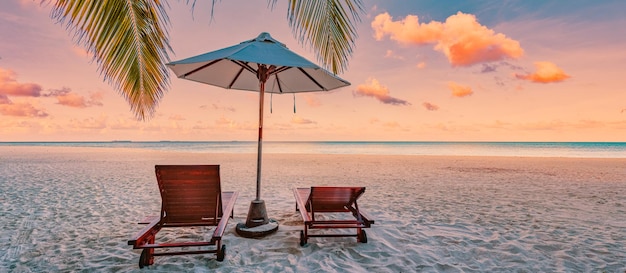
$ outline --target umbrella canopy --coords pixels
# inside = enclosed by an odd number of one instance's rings
[[[269,223],[265,210],[265,205],[260,198],[261,180],[263,117],[264,93],[288,93],[326,91],[350,85],[350,83],[340,78],[291,51],[282,43],[274,39],[267,33],[263,32],[256,38],[239,44],[167,64],[177,77],[229,89],[259,91],[259,123],[257,165],[256,198],[251,205],[245,227],[253,227]]]
[[[243,42],[239,44],[167,64],[177,77],[229,89],[260,91],[259,65],[264,65],[269,68],[274,65],[273,71],[268,72],[264,92],[277,93],[288,93],[322,91],[326,91],[349,85],[351,84],[289,50],[284,44],[272,38],[269,34],[264,32],[254,39]]]

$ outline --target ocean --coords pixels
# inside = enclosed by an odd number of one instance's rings
[[[265,141],[262,146],[264,155],[270,153],[289,154],[356,154],[379,155],[435,155],[458,156],[501,156],[524,157],[557,157],[580,158],[626,158],[626,142],[415,142],[351,141]],[[0,142],[0,146],[39,146],[127,148],[200,153],[257,153],[257,141],[191,141],[143,141],[139,142],[131,141],[105,141],[103,142]]]

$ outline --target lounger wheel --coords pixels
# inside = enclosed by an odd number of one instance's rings
[[[138,265],[140,269],[147,265],[149,265],[147,259],[147,255],[148,249],[143,249],[140,256]]]
[[[222,245],[221,250],[217,252],[217,261],[223,261],[225,257],[226,247],[225,245]]]
[[[367,236],[365,231],[363,229],[360,233],[359,237],[359,241],[362,243],[367,243]]]
[[[307,241],[304,234],[304,231],[301,230],[300,235],[300,246],[304,246],[305,245]]]

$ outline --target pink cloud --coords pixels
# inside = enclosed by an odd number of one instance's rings
[[[10,99],[5,95],[4,94],[0,94],[0,104],[10,104],[12,103]]]
[[[22,96],[39,97],[42,89],[40,85],[32,83],[21,83],[17,82],[17,74],[11,70],[7,70],[0,68],[0,94],[18,96]]]
[[[440,107],[436,105],[429,102],[424,102],[422,105],[426,110],[431,111],[437,111],[439,108]]]
[[[48,97],[53,97],[57,99],[57,104],[71,107],[80,108],[84,108],[94,106],[103,106],[102,102],[103,96],[102,92],[95,92],[90,94],[88,99],[84,96],[77,94],[70,89],[66,87],[61,89],[51,90],[49,94],[44,95]]]
[[[374,37],[380,41],[386,36],[402,44],[407,44],[421,45],[434,44],[434,49],[438,51],[443,52],[453,66],[469,66],[480,63],[497,61],[505,59],[517,59],[523,55],[523,50],[518,41],[511,39],[480,24],[474,15],[459,12],[447,18],[445,22],[432,21],[428,23],[420,23],[418,16],[408,15],[403,19],[394,22],[388,13],[383,13],[376,16],[371,25],[375,32]]]
[[[107,128],[107,119],[105,116],[101,116],[96,118],[92,117],[81,120],[75,119],[70,120],[70,127],[78,129],[103,129]]]
[[[225,106],[221,106],[217,104],[213,103],[211,106],[212,109],[216,110],[220,110],[232,112],[236,112],[236,109],[232,107]],[[203,109],[209,109],[209,106],[207,105],[202,105],[198,108]]]
[[[396,53],[391,50],[387,50],[385,56],[385,58],[389,58],[401,60],[404,60],[404,57],[396,54]]]
[[[0,104],[0,114],[8,116],[27,117],[47,117],[48,115],[44,110],[38,109],[32,105],[28,103],[6,103],[4,104]]]
[[[533,73],[524,75],[520,74],[515,74],[516,78],[533,82],[542,83],[561,82],[571,77],[555,64],[550,62],[535,62],[536,71]]]
[[[389,96],[390,92],[386,86],[382,86],[377,80],[373,78],[369,78],[365,84],[358,85],[356,90],[354,93],[355,96],[364,96],[373,97],[377,99],[381,102],[386,104],[399,105],[411,105],[407,101],[396,98]]]
[[[448,82],[448,88],[452,91],[452,95],[455,97],[462,97],[469,96],[473,94],[471,87],[459,85],[459,84],[452,82]]]

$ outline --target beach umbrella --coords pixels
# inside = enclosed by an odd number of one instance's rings
[[[268,33],[264,32],[255,38],[232,46],[181,60],[168,63],[167,66],[175,73],[177,77],[229,89],[259,91],[259,116],[256,189],[256,199],[252,201],[250,207],[245,225],[245,229],[256,227],[270,223],[265,210],[265,205],[261,197],[261,181],[263,118],[264,95],[266,92],[279,94],[305,92],[326,91],[350,85],[351,84],[291,51],[282,43],[273,39]]]

